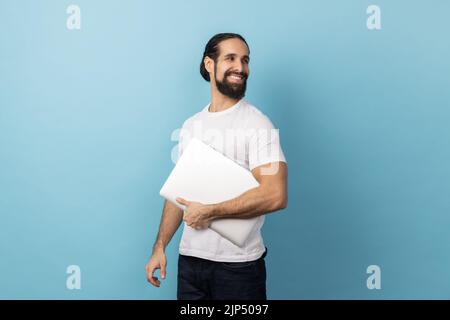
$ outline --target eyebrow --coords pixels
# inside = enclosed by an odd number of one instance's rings
[[[234,53],[230,53],[228,54],[227,54],[224,56],[225,58],[230,57],[234,57],[238,55]],[[247,59],[249,61],[250,61],[250,57],[247,55],[242,56]]]

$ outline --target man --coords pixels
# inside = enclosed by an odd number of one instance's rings
[[[165,201],[158,236],[153,248],[153,253],[146,267],[148,281],[153,285],[159,287],[161,282],[154,275],[155,269],[160,269],[161,278],[165,280],[167,260],[164,252],[166,247],[183,220],[185,224],[179,249],[177,299],[210,299],[216,300],[229,299],[243,299],[262,300],[266,299],[266,271],[264,258],[267,252],[260,231],[264,221],[264,214],[282,209],[287,206],[287,167],[285,158],[279,142],[279,137],[269,118],[256,108],[243,99],[246,89],[246,82],[249,75],[249,48],[244,38],[238,34],[228,33],[220,33],[211,38],[206,46],[200,68],[200,72],[204,79],[210,82],[211,94],[211,102],[199,112],[185,121],[180,134],[179,155],[183,152],[191,137],[195,136],[251,171],[260,185],[233,199],[219,203],[207,205],[178,197],[177,202],[187,207],[184,212],[172,203]],[[258,217],[258,223],[243,247],[238,247],[207,227],[214,219],[229,218],[251,218]]]

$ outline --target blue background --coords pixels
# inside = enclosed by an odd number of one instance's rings
[[[267,247],[268,297],[272,299],[365,299],[450,298],[450,124],[450,45],[448,40],[450,3],[446,1],[260,1],[72,1],[0,1],[0,299],[174,299],[176,295],[176,263],[181,227],[167,249],[169,274],[160,289],[148,285],[144,271],[158,227],[163,203],[158,191],[173,166],[170,155],[177,142],[170,139],[172,133],[185,119],[209,103],[209,85],[199,75],[198,68],[206,41],[217,32],[238,32],[246,38],[251,48],[251,71],[246,99],[266,113],[280,130],[283,148],[289,163],[289,204],[286,210],[268,215],[263,231]],[[381,7],[382,29],[371,31],[366,28],[366,9],[371,3]],[[66,289],[66,268],[73,264],[81,266],[81,290]],[[67,9],[73,2],[81,7],[81,30],[66,29]],[[368,290],[366,268],[373,263],[381,267],[381,290]]]

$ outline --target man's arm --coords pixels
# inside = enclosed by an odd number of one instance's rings
[[[186,206],[185,213],[183,219],[190,226],[196,229],[202,229],[208,227],[212,220],[223,218],[250,218],[285,208],[287,205],[287,166],[285,162],[275,162],[257,167],[252,170],[252,173],[260,185],[257,187],[249,190],[237,197],[220,203],[206,205],[201,203],[186,200],[178,197],[177,202]]]
[[[212,219],[225,218],[250,218],[254,217],[286,208],[287,204],[287,166],[285,162],[277,162],[264,165],[255,168],[251,171],[255,178],[260,184],[258,187],[249,190],[237,197],[223,202],[212,205],[211,216]],[[272,168],[278,168],[274,172]]]
[[[160,274],[162,279],[165,279],[167,262],[164,251],[182,221],[183,214],[182,210],[170,202],[165,200],[162,216],[156,241],[153,247],[153,251],[149,261],[146,266],[147,279],[153,286],[160,287],[160,281],[154,275],[156,268],[161,270]]]
[[[164,205],[163,212],[160,223],[159,230],[153,249],[158,248],[165,250],[166,247],[177,230],[182,222],[183,212],[182,210],[170,202],[165,199]]]

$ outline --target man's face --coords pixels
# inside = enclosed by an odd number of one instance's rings
[[[239,39],[234,38],[232,39],[225,40],[219,43],[219,51],[220,53],[214,66],[214,77],[216,86],[219,92],[220,92],[224,95],[234,99],[240,99],[245,96],[246,86],[246,82],[249,75],[249,60],[248,49],[245,43]]]

